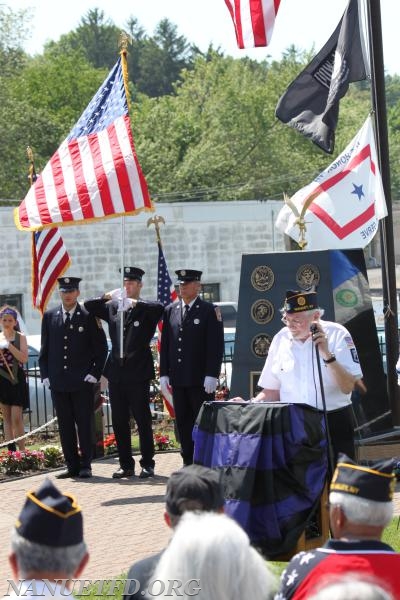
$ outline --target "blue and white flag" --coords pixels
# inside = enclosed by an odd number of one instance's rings
[[[368,281],[366,276],[355,262],[350,259],[344,252],[338,251],[332,251],[330,254],[332,285],[334,305],[335,319],[343,325],[366,310],[373,310],[372,301]]]
[[[307,250],[317,250],[363,248],[369,244],[378,230],[378,221],[387,215],[387,211],[380,173],[378,167],[376,148],[371,118],[369,116],[361,129],[337,159],[332,163],[308,185],[297,192],[292,198],[288,199],[278,215],[276,222],[277,228],[305,246]]]

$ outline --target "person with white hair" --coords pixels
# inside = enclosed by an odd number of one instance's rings
[[[385,584],[375,578],[360,578],[359,573],[349,573],[338,581],[331,578],[322,581],[315,594],[308,597],[308,600],[395,600],[394,596],[385,589]]]
[[[393,548],[381,540],[384,529],[390,522],[393,517],[393,494],[396,480],[393,471],[393,460],[379,461],[369,467],[356,464],[347,455],[341,454],[330,487],[329,501],[330,521],[332,536],[322,547],[296,554],[291,560],[282,575],[280,589],[274,600],[302,600],[310,597],[324,576],[331,575],[338,580],[344,575],[357,570],[359,577],[367,578],[371,576],[384,581],[389,593],[397,598],[400,579],[400,554],[395,552]],[[346,600],[354,597],[349,595]]]
[[[65,590],[79,577],[87,563],[89,555],[83,535],[83,522],[82,511],[74,496],[61,493],[50,480],[46,479],[37,490],[28,492],[23,506],[11,534],[11,552],[9,559],[14,577],[13,591],[7,594],[8,600],[22,596],[60,599],[67,596],[71,597],[71,593]]]
[[[170,599],[176,597],[187,600],[195,595],[198,600],[242,600],[246,598],[253,600],[265,600],[272,599],[276,588],[276,578],[261,555],[252,547],[245,531],[232,519],[226,515],[208,512],[185,512],[181,517],[171,541],[161,557],[148,584],[148,596],[156,595],[161,599]]]
[[[316,291],[288,290],[281,310],[284,327],[273,337],[258,384],[262,390],[251,400],[257,402],[282,402],[307,404],[321,411],[324,410],[323,394],[325,399],[326,411],[334,463],[340,451],[351,457],[355,459],[354,428],[354,419],[351,398],[352,389],[363,377],[356,348],[349,332],[343,325],[330,321],[322,320],[324,309],[319,306]],[[321,362],[322,381],[320,381],[316,355],[318,351]],[[243,400],[239,396],[233,400]]]

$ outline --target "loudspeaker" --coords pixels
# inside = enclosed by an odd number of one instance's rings
[[[282,326],[280,309],[283,305],[287,290],[307,290],[314,286],[317,290],[319,306],[325,310],[323,319],[343,324],[350,332],[355,343],[364,377],[363,381],[366,389],[355,389],[352,398],[359,437],[365,437],[391,427],[391,420],[386,381],[376,328],[363,250],[359,249],[346,250],[300,251],[243,255],[241,269],[237,323],[231,387],[231,397],[240,396],[246,399],[256,395],[258,379],[264,364],[272,338]]]

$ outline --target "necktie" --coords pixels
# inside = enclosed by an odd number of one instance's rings
[[[71,323],[71,319],[70,314],[71,313],[67,312],[65,314],[65,319],[64,324],[66,328],[69,328]]]
[[[190,306],[186,304],[185,304],[184,308],[183,319],[184,321],[188,313]]]

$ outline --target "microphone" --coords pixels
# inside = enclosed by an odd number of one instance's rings
[[[314,323],[313,322],[310,326],[310,330],[311,334],[315,334],[319,332],[317,325]]]

